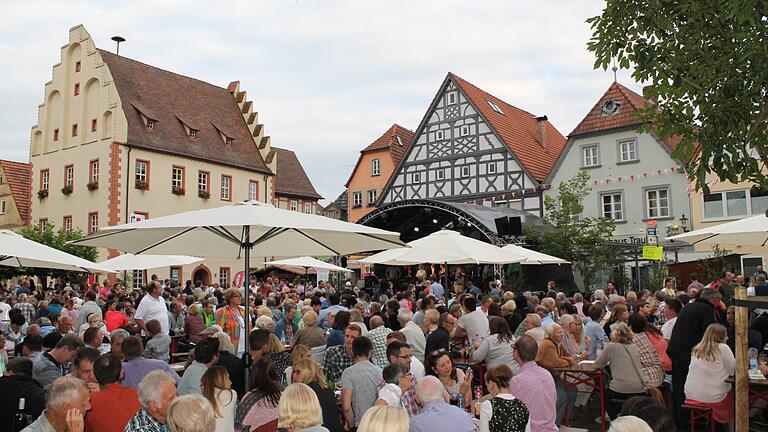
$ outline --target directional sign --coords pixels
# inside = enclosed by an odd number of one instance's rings
[[[649,227],[648,229],[647,227],[647,235],[650,236],[656,236],[657,234],[656,229],[654,226],[653,228]]]
[[[658,237],[655,235],[648,235],[647,238],[647,243],[650,245],[658,245]]]

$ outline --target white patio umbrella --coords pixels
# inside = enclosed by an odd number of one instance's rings
[[[409,248],[401,248],[381,252],[357,261],[368,264],[409,265],[423,263],[468,264],[504,264],[522,262],[523,258],[513,256],[500,248],[491,244],[462,235],[455,231],[441,230],[423,238],[409,242]]]
[[[688,232],[669,237],[666,239],[692,244],[700,243],[705,244],[764,246],[768,243],[768,216],[763,214]]]
[[[28,239],[9,230],[1,229],[0,234],[0,265],[4,266],[13,267],[45,268],[79,272],[112,273],[114,272],[100,265],[68,253]]]
[[[143,270],[164,267],[193,264],[204,260],[203,258],[181,255],[136,255],[127,253],[99,263],[100,266],[116,271],[123,270]]]
[[[381,250],[404,245],[398,233],[341,221],[321,216],[280,209],[269,204],[247,201],[221,207],[191,211],[110,227],[73,243],[82,245],[106,247],[136,254],[195,254],[227,258],[244,258],[245,275],[249,274],[251,256],[276,256],[280,257],[342,255],[360,252]],[[249,284],[245,282],[245,304],[249,304]],[[250,310],[246,308],[246,331],[250,325]],[[245,350],[248,351],[248,338],[245,338]]]
[[[501,248],[503,250],[515,256],[521,257],[524,261],[520,262],[521,264],[526,265],[557,264],[569,264],[569,262],[563,259],[536,251],[531,250],[517,245],[508,245]]]
[[[266,262],[267,265],[278,265],[303,267],[305,270],[305,274],[310,268],[317,269],[327,270],[335,272],[346,272],[350,273],[354,271],[348,269],[324,262],[315,258],[307,256],[302,256],[304,257],[293,258]]]

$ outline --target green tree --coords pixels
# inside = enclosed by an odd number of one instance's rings
[[[689,161],[688,172],[696,187],[707,191],[706,178],[711,171],[721,180],[733,182],[752,181],[764,188],[768,186],[765,168],[768,160],[768,101],[766,89],[768,82],[768,42],[765,0],[738,1],[734,0],[608,0],[602,14],[587,20],[594,32],[587,48],[596,55],[595,68],[606,69],[615,61],[621,69],[633,68],[632,77],[639,82],[648,83],[648,95],[658,101],[637,114],[648,123],[641,130],[653,129],[662,139],[679,136],[682,140],[672,154],[679,161]]]
[[[583,200],[591,191],[589,174],[585,171],[580,171],[575,177],[559,185],[557,198],[546,196],[544,202],[545,207],[544,228],[527,228],[526,235],[531,242],[537,244],[542,252],[568,260],[582,277],[587,288],[592,287],[595,282],[595,276],[598,271],[604,269],[614,261],[611,250],[606,245],[614,230],[614,223],[611,219],[600,217],[583,217]]]
[[[97,256],[97,252],[96,248],[92,247],[68,244],[69,241],[83,238],[83,233],[79,229],[68,231],[62,228],[56,230],[52,224],[48,224],[43,230],[37,227],[25,227],[19,233],[26,238],[93,262]],[[0,277],[8,277],[22,275],[35,275],[41,277],[61,277],[66,280],[75,281],[82,279],[84,274],[80,273],[54,269],[32,268],[4,268],[0,274]]]

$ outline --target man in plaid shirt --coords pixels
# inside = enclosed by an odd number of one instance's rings
[[[373,354],[371,360],[373,363],[382,368],[388,365],[386,350],[386,339],[391,330],[385,326],[382,317],[375,315],[370,318],[370,329],[366,336],[371,340],[373,347]]]
[[[323,368],[326,378],[331,381],[335,382],[339,381],[344,370],[355,363],[355,358],[352,351],[352,343],[356,337],[362,336],[360,327],[354,324],[350,324],[345,331],[345,341],[344,345],[337,345],[328,348],[325,355]]]
[[[19,294],[19,301],[15,306],[14,304],[14,309],[19,309],[22,313],[27,323],[28,324],[32,324],[36,315],[36,306],[26,300],[30,297],[25,294]]]

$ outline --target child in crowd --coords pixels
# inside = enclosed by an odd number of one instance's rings
[[[170,352],[171,338],[162,332],[160,324],[158,320],[151,320],[146,323],[146,331],[149,337],[149,339],[146,344],[144,355],[145,358],[162,360],[168,362],[170,358]]]

